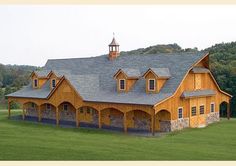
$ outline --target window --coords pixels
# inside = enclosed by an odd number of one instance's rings
[[[178,109],[178,118],[181,119],[183,118],[183,108],[181,107],[179,108]]]
[[[200,108],[200,114],[204,114],[204,105],[201,105]]]
[[[51,110],[51,105],[50,104],[46,104],[46,108],[47,110]]]
[[[211,112],[215,112],[215,103],[211,103],[210,110]]]
[[[196,107],[195,106],[191,108],[191,116],[196,116]]]
[[[38,87],[38,80],[36,79],[34,79],[34,87]]]
[[[52,88],[56,87],[56,80],[54,78],[52,81]]]
[[[35,108],[35,103],[31,103],[31,107],[34,108]]]
[[[126,80],[122,79],[120,80],[119,81],[119,86],[120,90],[125,90],[125,81]]]
[[[89,108],[87,108],[87,114],[90,114],[91,109]]]
[[[68,105],[66,104],[63,105],[63,110],[66,111],[68,110]]]
[[[154,91],[155,89],[155,80],[153,79],[149,79],[148,83],[148,87],[150,91]]]
[[[83,113],[83,108],[80,108],[80,113]]]

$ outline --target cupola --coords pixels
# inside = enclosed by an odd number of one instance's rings
[[[119,45],[116,40],[114,36],[114,32],[113,34],[113,38],[112,41],[109,45],[109,55],[108,56],[109,60],[113,60],[117,58],[118,57],[120,53],[119,52]]]

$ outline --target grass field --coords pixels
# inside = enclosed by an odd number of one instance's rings
[[[236,160],[236,119],[231,119],[230,121],[223,119],[220,123],[214,124],[202,129],[189,129],[179,132],[172,133],[159,137],[145,137],[129,135],[126,135],[122,133],[106,131],[97,129],[86,129],[66,128],[56,127],[52,125],[38,124],[34,122],[11,120],[7,119],[7,110],[0,110],[0,160]],[[13,114],[19,114],[19,111],[15,110]]]

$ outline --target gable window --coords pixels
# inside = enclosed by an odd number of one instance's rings
[[[215,112],[215,103],[211,103],[210,110],[211,112]]]
[[[178,118],[181,119],[183,118],[183,109],[184,108],[180,107],[178,109]]]
[[[204,114],[204,105],[201,105],[200,108],[200,114]]]
[[[34,79],[34,87],[37,88],[38,86],[38,80],[36,79]]]
[[[52,79],[52,88],[56,87],[56,80],[54,79]]]
[[[195,106],[191,108],[191,116],[196,116],[196,107]]]
[[[63,110],[66,111],[68,110],[68,104],[64,104],[63,106]]]
[[[154,91],[155,89],[155,80],[153,79],[149,79],[148,82],[148,87],[149,91]]]
[[[46,108],[47,110],[51,110],[51,105],[50,104],[46,104]]]
[[[125,80],[124,79],[120,79],[119,82],[119,89],[121,90],[125,90]]]

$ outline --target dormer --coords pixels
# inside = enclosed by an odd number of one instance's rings
[[[120,92],[129,92],[135,83],[140,77],[141,75],[139,70],[138,69],[124,68],[123,69],[119,69],[113,77],[114,77],[115,80],[116,78],[117,84],[117,91]]]
[[[60,79],[52,70],[48,75],[48,79],[50,82],[50,87],[51,89],[55,88]]]
[[[171,77],[170,72],[168,68],[149,68],[143,75],[146,81],[146,93],[158,93],[164,85],[167,80]]]
[[[35,71],[33,72],[32,72],[30,76],[32,83],[32,88],[36,89],[41,88],[41,87],[47,80],[47,75],[45,76],[41,73],[39,71]]]

